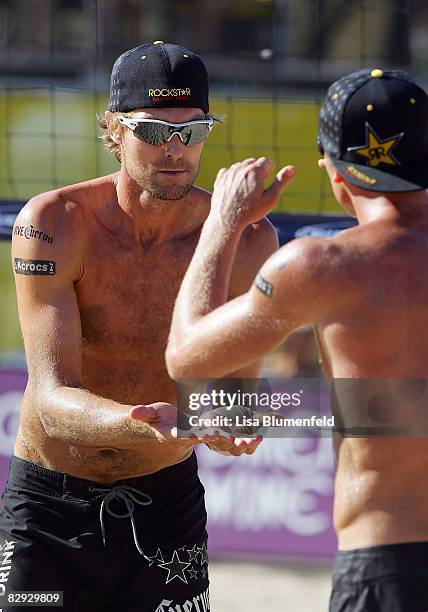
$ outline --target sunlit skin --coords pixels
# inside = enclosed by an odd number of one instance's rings
[[[295,240],[284,246],[261,267],[260,274],[273,287],[270,298],[254,285],[247,293],[227,303],[228,277],[240,237],[245,228],[276,205],[279,195],[294,176],[295,168],[287,167],[281,170],[268,190],[264,190],[264,182],[273,168],[273,163],[262,158],[247,160],[219,173],[213,193],[211,210],[177,298],[166,356],[171,377],[200,377],[221,376],[228,370],[242,366],[275,347],[292,331],[301,325],[313,324],[320,342],[324,372],[328,378],[428,379],[428,278],[424,263],[428,257],[428,193],[424,191],[388,194],[365,191],[346,182],[327,158],[319,160],[319,167],[328,173],[335,197],[347,212],[358,219],[358,226],[326,239],[311,237]],[[341,550],[396,543],[428,540],[428,491],[423,484],[428,468],[428,440],[424,438],[342,438],[336,435],[337,470],[334,518]],[[207,278],[202,292],[196,279]]]
[[[112,134],[121,147],[122,161],[120,171],[114,174],[56,190],[33,198],[19,214],[15,225],[31,225],[53,237],[52,244],[13,236],[12,257],[56,261],[56,273],[53,277],[15,274],[19,313],[30,377],[23,401],[15,451],[17,456],[60,472],[100,482],[111,482],[155,472],[186,459],[199,439],[174,439],[176,386],[167,373],[164,357],[174,302],[210,208],[211,193],[193,185],[204,143],[187,148],[176,135],[168,142],[156,147],[140,142],[128,128],[117,127]],[[233,270],[230,288],[231,299],[248,290],[259,267],[278,246],[275,231],[266,219],[244,231]],[[179,123],[203,117],[201,109],[139,109],[135,114]],[[215,449],[235,455],[254,452],[260,440],[211,440],[210,445]],[[262,365],[259,359],[236,374],[250,377],[257,376]],[[171,173],[172,168],[186,170]]]

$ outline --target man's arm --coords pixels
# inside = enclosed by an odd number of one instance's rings
[[[288,168],[282,169],[271,187],[264,191],[263,182],[272,168],[272,164],[263,158],[247,160],[219,173],[214,191],[212,210],[203,228],[198,246],[184,279],[176,302],[166,358],[170,375],[174,378],[202,378],[219,377],[253,362],[281,342],[286,335],[299,326],[311,321],[316,285],[317,266],[311,263],[317,261],[317,252],[321,248],[319,240],[309,239],[295,241],[274,254],[265,264],[247,293],[227,303],[227,293],[232,264],[243,229],[267,213],[276,203],[279,196],[295,173]]]
[[[12,264],[14,268],[19,313],[29,372],[27,399],[37,413],[49,437],[74,444],[91,445],[112,445],[118,447],[138,442],[143,438],[157,437],[156,433],[147,423],[130,418],[128,413],[132,407],[95,395],[82,387],[82,351],[81,324],[75,285],[84,273],[82,248],[85,238],[83,220],[77,206],[53,194],[46,194],[30,202],[20,213],[15,223],[12,245]],[[155,415],[155,409],[147,409],[145,420]]]
[[[268,219],[264,218],[258,223],[247,226],[241,235],[232,267],[230,278],[227,301],[229,301],[244,294],[249,291],[260,268],[265,262],[279,247],[278,237],[275,229]],[[263,358],[259,358],[254,361],[232,372],[227,374],[227,378],[248,379],[255,379],[260,376],[263,368]]]

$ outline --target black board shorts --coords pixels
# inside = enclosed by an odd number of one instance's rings
[[[6,489],[2,497],[4,508],[0,514],[0,611],[10,612],[14,610],[61,609],[70,612],[171,612],[206,612],[210,611],[209,592],[206,517],[203,487],[198,477],[196,457],[194,453],[187,460],[149,475],[120,481],[113,484],[102,484],[65,475],[16,457],[12,457]]]
[[[404,543],[378,546],[347,551],[339,551],[334,564],[332,578],[333,588],[330,603],[330,612],[428,612],[428,542],[410,542]]]

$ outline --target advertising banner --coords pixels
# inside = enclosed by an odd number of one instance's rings
[[[15,440],[19,422],[19,415],[21,400],[27,381],[27,375],[25,372],[12,370],[0,370],[0,490],[3,491],[6,482],[10,458],[13,452]]]

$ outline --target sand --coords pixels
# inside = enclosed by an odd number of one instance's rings
[[[327,612],[331,584],[330,569],[294,568],[288,566],[241,562],[230,562],[210,561],[211,596],[211,612]]]

